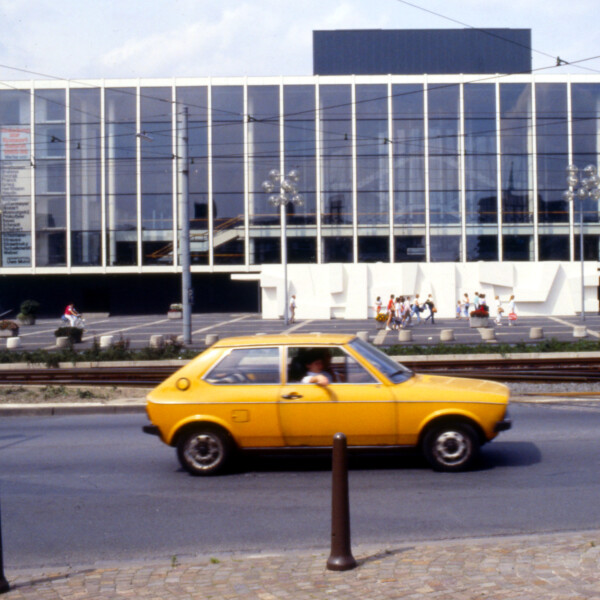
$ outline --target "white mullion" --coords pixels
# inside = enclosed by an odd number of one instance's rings
[[[179,107],[177,100],[176,84],[173,81],[172,88],[172,105],[171,120],[172,140],[172,167],[171,171],[172,183],[172,264],[174,271],[178,270],[179,242],[179,226],[180,222],[179,205],[179,186],[178,167],[179,163],[178,148],[178,127]]]
[[[315,176],[315,203],[317,234],[317,264],[322,264],[322,246],[323,242],[322,235],[322,204],[321,200],[322,196],[321,190],[322,170],[321,145],[321,122],[320,99],[320,93],[319,80],[317,75],[315,86],[315,109],[314,113],[315,117],[315,167],[316,171]]]
[[[357,133],[356,122],[356,87],[355,78],[353,75],[351,86],[351,124],[352,146],[352,216],[353,234],[353,263],[358,263],[358,221],[357,178],[357,158],[356,137]]]
[[[394,263],[394,173],[393,169],[394,163],[394,148],[393,125],[393,110],[392,91],[391,74],[388,78],[387,88],[388,96],[387,100],[388,126],[388,138],[389,142],[388,155],[388,193],[389,205],[388,209],[389,229],[389,262]]]
[[[66,184],[65,188],[66,194],[65,200],[66,204],[66,262],[67,272],[71,273],[72,261],[71,253],[72,249],[71,237],[72,235],[71,212],[71,185],[70,176],[71,172],[70,129],[70,81],[67,81],[65,89],[65,164],[65,170]]]
[[[214,235],[213,220],[214,216],[213,203],[213,167],[212,160],[213,156],[212,147],[213,140],[212,139],[212,80],[209,80],[207,86],[207,148],[208,198],[208,241],[209,265],[212,269],[214,266],[214,256],[213,241]]]
[[[498,80],[494,83],[495,97],[496,147],[497,184],[497,202],[498,242],[498,260],[503,262],[503,237],[502,232],[503,228],[502,195],[502,161],[501,138],[501,124],[500,101],[500,85]]]
[[[569,73],[567,84],[567,123],[568,131],[567,135],[568,151],[568,165],[573,164],[573,144],[572,121],[572,96],[571,79]],[[575,242],[574,237],[575,233],[574,222],[574,202],[569,202],[569,238],[570,260],[572,263],[575,259]]]
[[[467,247],[466,224],[467,219],[466,210],[466,189],[465,166],[465,129],[464,106],[464,81],[459,82],[459,162],[458,166],[459,170],[459,186],[460,202],[461,224],[462,263],[467,262]]]
[[[105,131],[106,123],[105,112],[106,108],[105,103],[105,84],[103,79],[100,90],[100,175],[101,179],[100,184],[101,206],[101,262],[104,272],[106,272],[107,260],[107,237],[112,234],[108,232],[107,223],[106,204],[107,200],[106,187],[106,136]]]
[[[37,265],[37,230],[36,207],[36,160],[35,129],[35,82],[32,82],[30,90],[30,158],[31,166],[31,192],[30,196],[31,212],[31,264],[32,272],[35,273]]]
[[[539,224],[538,201],[538,188],[537,165],[537,125],[536,88],[533,74],[531,80],[531,110],[532,132],[532,165],[533,187],[533,197],[534,241],[534,261],[539,262]]]
[[[137,223],[137,267],[139,273],[142,269],[142,203],[141,180],[141,137],[136,135],[136,201]],[[136,133],[141,132],[141,85],[139,79],[136,86]]]
[[[286,167],[288,171],[290,166],[285,164],[285,145],[284,116],[283,93],[283,81],[281,80],[278,87],[279,93],[279,100],[278,104],[279,108],[279,156],[279,172],[285,177]],[[285,227],[286,234],[284,237],[284,228],[280,228],[280,239],[281,249],[285,245],[285,256],[288,257],[287,248],[287,222],[286,220]],[[283,218],[287,220],[287,210],[287,206],[283,206]]]
[[[245,267],[249,266],[250,249],[249,222],[249,209],[250,205],[249,192],[250,177],[249,166],[249,148],[248,89],[247,76],[243,85],[243,172],[244,190],[243,194],[244,210],[244,255],[245,253],[244,261]]]
[[[428,79],[426,74],[423,85],[423,106],[424,128],[424,152],[425,196],[425,214],[426,262],[431,262],[431,251],[430,212],[429,160],[429,125],[428,121],[429,117],[428,110]]]

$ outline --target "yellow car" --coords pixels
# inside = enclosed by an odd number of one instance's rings
[[[419,447],[435,470],[460,471],[472,465],[480,446],[511,426],[508,414],[509,388],[499,383],[470,379],[416,374],[354,335],[305,335],[274,335],[230,338],[219,341],[168,378],[147,396],[147,412],[152,425],[145,426],[143,431],[159,435],[162,441],[176,448],[180,464],[193,475],[208,475],[223,471],[238,451],[330,447],[336,432],[345,433],[349,447]]]

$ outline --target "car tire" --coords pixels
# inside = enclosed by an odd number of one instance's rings
[[[480,445],[479,437],[473,428],[465,423],[448,422],[442,425],[433,426],[424,436],[422,447],[425,457],[434,470],[448,472],[464,471],[471,467],[478,454]]]
[[[185,430],[179,437],[177,445],[177,454],[181,466],[193,475],[212,475],[223,471],[232,454],[232,444],[229,435],[217,428],[206,426]]]

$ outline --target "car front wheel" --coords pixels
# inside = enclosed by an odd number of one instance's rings
[[[178,440],[177,449],[178,458],[183,468],[193,475],[212,475],[222,471],[230,458],[232,447],[230,439],[226,433],[214,428],[206,427],[207,428],[198,427],[182,433]]]
[[[426,458],[434,470],[450,472],[466,470],[472,465],[478,453],[480,444],[477,434],[471,426],[463,423],[449,423],[443,425],[435,426],[427,432],[423,440],[423,451]]]

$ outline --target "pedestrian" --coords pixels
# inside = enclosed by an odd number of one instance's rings
[[[462,310],[463,308],[463,315],[465,318],[469,318],[469,310],[470,304],[469,297],[467,293],[465,293],[463,299]]]
[[[430,318],[433,325],[435,323],[434,319],[434,315],[436,311],[432,296],[432,294],[429,294],[426,301],[425,300],[424,306],[428,308],[429,313],[425,319],[424,318],[424,322],[427,322]]]
[[[385,330],[390,332],[391,328],[392,320],[394,319],[395,311],[395,298],[394,294],[391,294],[387,306],[388,318],[386,324]]]
[[[502,313],[504,312],[504,308],[502,306],[500,298],[497,294],[495,297],[495,308],[496,312],[495,321],[498,326],[501,326],[501,321]]]
[[[410,298],[410,296],[406,296],[404,302],[404,313],[403,326],[409,326],[412,322],[412,304]]]
[[[457,302],[456,311],[455,319],[460,319],[462,316],[462,304],[460,298]]]
[[[513,326],[517,319],[516,306],[514,295],[511,295],[508,304],[507,308],[508,310],[508,314],[509,326]]]
[[[379,296],[377,296],[375,303],[375,307],[376,315],[379,315],[382,309],[382,304],[381,297]]]
[[[395,310],[394,329],[398,329],[402,326],[404,311],[404,298],[401,296],[396,296],[395,303]]]
[[[294,323],[295,319],[296,303],[296,296],[292,294],[289,309],[290,307],[290,315],[289,324]]]
[[[419,294],[416,294],[414,300],[411,305],[411,317],[414,315],[417,319],[417,324],[421,324],[421,318],[420,316],[421,308],[419,300]]]
[[[474,310],[478,310],[480,306],[480,296],[478,292],[475,292],[474,295],[473,306],[474,304]]]

